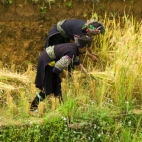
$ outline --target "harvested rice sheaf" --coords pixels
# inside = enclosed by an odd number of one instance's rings
[[[13,90],[17,88],[17,86],[21,85],[22,87],[22,84],[26,85],[30,84],[30,79],[27,75],[23,75],[16,73],[8,72],[1,70],[0,71],[0,89],[9,90]]]

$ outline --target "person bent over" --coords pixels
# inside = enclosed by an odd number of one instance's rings
[[[78,19],[65,19],[60,21],[51,28],[48,33],[44,47],[45,48],[49,48],[47,47],[51,46],[64,43],[70,43],[70,41],[75,41],[78,36],[81,35],[90,35],[94,37],[98,35],[106,33],[105,32],[105,28],[103,24],[93,19],[85,21],[86,20]],[[96,55],[92,50],[91,48],[88,48],[87,56],[93,60],[94,61],[98,61],[98,59]]]
[[[35,83],[36,87],[40,89],[41,91],[38,93],[36,95],[34,99],[31,104],[30,110],[34,110],[37,109],[39,102],[44,100],[45,99],[47,95],[49,95],[53,93],[55,97],[62,97],[61,85],[61,81],[60,74],[64,69],[65,68],[72,64],[77,65],[79,66],[82,71],[86,74],[88,73],[81,63],[80,59],[79,58],[79,54],[86,52],[86,51],[91,45],[92,41],[92,37],[88,35],[79,35],[76,43],[69,43],[59,44],[54,46],[50,46],[42,51],[38,59],[37,71],[36,76]],[[51,64],[54,62],[55,62],[55,64]]]

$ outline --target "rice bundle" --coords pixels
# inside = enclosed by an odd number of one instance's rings
[[[113,81],[114,79],[114,72],[110,72],[106,71],[102,72],[98,71],[91,71],[93,72],[89,72],[87,77],[89,77],[93,79],[103,79],[104,81],[104,79],[109,81]],[[74,77],[77,78],[82,78],[87,76],[85,74],[80,72],[81,71],[74,71]]]
[[[17,88],[18,87],[14,87],[20,84],[28,85],[30,82],[30,78],[29,80],[28,76],[17,74],[19,73],[14,73],[8,72],[1,70],[0,73],[0,89],[9,90],[13,90]]]
[[[29,76],[21,75],[16,73],[6,72],[0,71],[0,80],[12,80],[20,82],[26,84],[30,82],[29,78],[27,77]]]

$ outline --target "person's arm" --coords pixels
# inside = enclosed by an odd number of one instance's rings
[[[71,64],[72,58],[71,58],[67,55],[64,56],[59,60],[56,62],[54,67],[52,71],[55,73],[60,74],[63,70],[63,69],[67,67]]]
[[[86,50],[90,52],[87,52],[87,56],[92,59],[92,60],[96,62],[97,61],[99,61],[98,57],[97,59],[97,54],[94,53],[91,48],[89,48]]]
[[[93,60],[94,61],[98,61],[100,60],[96,57],[97,56],[89,53],[88,54],[87,52],[87,56]]]
[[[97,54],[93,52],[94,51],[90,48],[86,49],[90,52],[89,53],[96,56]]]

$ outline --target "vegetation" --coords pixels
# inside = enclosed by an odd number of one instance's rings
[[[60,141],[83,141],[90,142],[95,141],[104,142],[108,141],[111,142],[138,142],[142,141],[142,106],[141,108],[142,99],[142,27],[141,23],[137,22],[133,18],[128,18],[126,15],[122,18],[109,20],[106,16],[103,22],[105,24],[106,30],[105,35],[99,36],[94,38],[93,49],[97,54],[100,61],[96,63],[92,63],[89,59],[84,59],[83,63],[86,67],[90,75],[86,78],[80,71],[74,71],[71,81],[67,77],[62,79],[62,85],[64,104],[60,105],[59,106],[58,99],[52,96],[48,97],[45,101],[40,103],[37,114],[34,116],[30,115],[29,109],[30,103],[29,103],[34,97],[37,90],[34,85],[35,73],[35,68],[31,65],[29,65],[27,71],[24,73],[17,72],[15,66],[8,67],[0,63],[0,112],[1,110],[0,123],[1,127],[0,132],[0,140],[9,142],[14,141],[22,141],[37,142],[41,141],[45,142],[47,141],[51,142]]]

